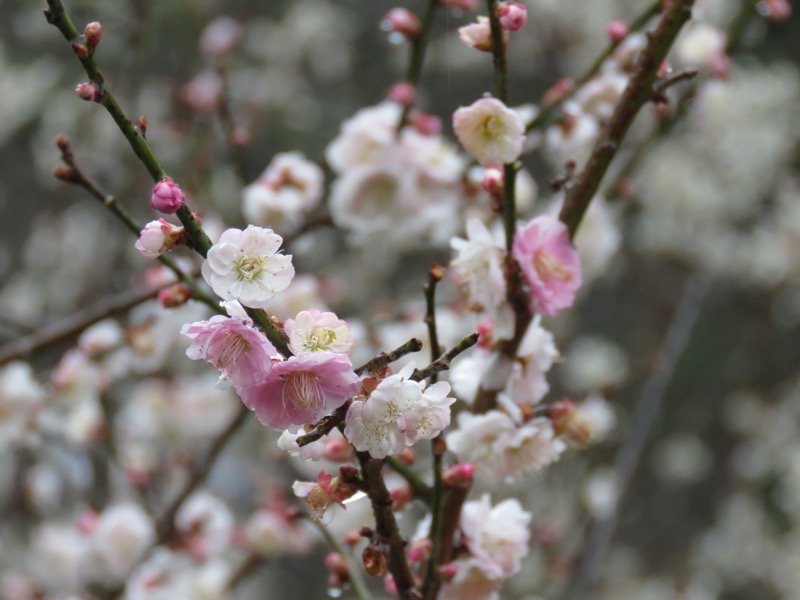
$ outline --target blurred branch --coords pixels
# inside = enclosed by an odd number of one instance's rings
[[[159,289],[142,291],[128,291],[106,298],[96,305],[78,312],[59,322],[0,347],[0,366],[15,360],[24,358],[46,347],[72,338],[90,326],[113,315],[125,312],[138,305],[157,296]]]
[[[702,303],[711,285],[704,275],[697,273],[692,276],[685,286],[663,342],[654,362],[653,370],[645,382],[636,404],[628,432],[615,458],[614,467],[617,489],[617,495],[612,516],[606,519],[596,521],[590,532],[581,563],[571,591],[567,596],[571,600],[584,597],[592,597],[592,589],[617,525],[619,509],[638,465],[652,426],[660,410],[669,384],[675,372],[678,362],[688,347],[693,329],[699,316]]]
[[[648,34],[648,43],[641,53],[634,72],[609,122],[605,125],[583,170],[578,177],[565,186],[565,200],[559,217],[567,226],[573,238],[584,214],[597,191],[609,166],[640,109],[652,98],[658,72],[668,52],[685,22],[690,18],[694,0],[672,0],[654,31]]]
[[[630,35],[644,28],[651,19],[662,11],[664,4],[663,0],[655,0],[630,24],[628,35],[618,41],[611,41],[605,50],[597,56],[595,60],[582,75],[576,79],[570,91],[562,96],[559,100],[543,109],[527,126],[528,131],[540,126],[548,124],[552,120],[557,110],[567,101],[572,98],[577,91],[597,74],[605,61],[611,56],[618,46],[624,42]]]
[[[429,0],[420,22],[420,30],[418,34],[411,42],[411,52],[405,78],[405,81],[413,86],[415,91],[415,98],[421,75],[426,51],[430,34],[430,31],[436,9],[440,4],[439,0]],[[413,101],[404,105],[397,128],[398,133],[407,124],[409,115],[413,107]]]

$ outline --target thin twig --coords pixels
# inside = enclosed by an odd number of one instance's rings
[[[690,17],[694,0],[673,0],[664,13],[655,30],[648,35],[648,43],[640,54],[635,70],[609,122],[605,125],[581,174],[566,186],[565,199],[559,218],[566,224],[571,236],[574,236],[585,212],[598,189],[609,166],[640,109],[651,99],[658,72],[668,52],[682,27]]]
[[[528,131],[550,123],[561,106],[575,95],[577,91],[597,74],[605,61],[609,58],[620,44],[632,34],[644,28],[651,19],[660,13],[663,7],[663,0],[656,0],[651,4],[630,24],[628,36],[617,41],[612,41],[603,52],[598,55],[593,63],[576,79],[572,88],[569,92],[560,97],[558,101],[544,108],[527,126]]]
[[[476,344],[479,337],[479,333],[473,333],[465,337],[444,354],[424,368],[415,370],[409,379],[416,381],[421,381],[428,379],[441,372],[450,368],[451,363],[456,357]]]
[[[414,87],[416,97],[416,91],[421,77],[424,60],[434,15],[437,8],[440,4],[439,0],[429,0],[420,22],[420,30],[416,37],[411,40],[411,50],[409,62],[406,73],[405,81]],[[413,101],[404,105],[397,128],[398,134],[407,123],[410,114],[413,107]]]
[[[355,373],[361,375],[365,373],[377,371],[398,360],[404,356],[411,353],[417,352],[422,349],[423,345],[422,341],[416,338],[412,339],[389,353],[384,352],[378,355],[366,363],[354,369]]]
[[[570,598],[589,597],[617,525],[619,509],[638,465],[652,426],[659,413],[670,382],[680,359],[689,345],[691,335],[710,285],[704,275],[694,274],[686,284],[656,360],[654,369],[643,385],[642,391],[637,400],[628,433],[620,447],[614,462],[615,479],[617,486],[617,496],[614,509],[610,517],[596,522],[591,530]]]

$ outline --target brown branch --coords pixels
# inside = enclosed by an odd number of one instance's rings
[[[685,22],[690,18],[694,0],[672,0],[664,13],[655,30],[648,34],[648,43],[641,53],[634,72],[609,122],[605,125],[581,174],[566,187],[565,200],[559,217],[566,224],[571,236],[574,236],[585,212],[597,191],[608,168],[639,111],[653,96],[653,91],[658,72],[668,52]]]
[[[108,317],[125,312],[138,305],[157,296],[159,289],[144,291],[128,291],[108,297],[96,305],[72,315],[59,322],[0,347],[0,366],[15,360],[24,358],[44,348],[72,338],[90,326]]]
[[[376,524],[375,532],[389,549],[389,570],[393,577],[400,600],[415,600],[419,599],[419,593],[415,588],[414,579],[405,552],[406,541],[401,536],[392,508],[392,500],[382,476],[383,461],[371,457],[367,452],[357,452],[357,457],[361,466],[364,489],[370,499]]]

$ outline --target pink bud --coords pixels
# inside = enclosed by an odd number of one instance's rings
[[[417,37],[421,29],[421,24],[418,17],[414,13],[407,9],[398,7],[390,10],[384,18],[382,25],[385,30],[399,33],[408,38],[413,38]]]
[[[354,450],[352,446],[347,440],[342,437],[327,437],[324,442],[324,449],[323,454],[325,459],[335,462],[343,462],[352,459]]]
[[[146,258],[156,258],[180,244],[185,242],[184,237],[184,228],[170,223],[160,218],[158,221],[152,221],[145,225],[144,229],[140,233],[139,238],[135,244],[136,249]]]
[[[548,105],[554,104],[562,100],[565,96],[571,92],[574,87],[574,81],[570,78],[562,78],[557,81],[549,88],[545,92],[543,96],[543,104]]]
[[[418,112],[414,112],[409,120],[410,124],[420,133],[423,135],[434,136],[440,134],[442,129],[441,120],[439,117],[428,113]]]
[[[75,90],[80,98],[87,101],[98,102],[102,99],[102,94],[96,85],[90,82],[85,82],[78,85]]]
[[[473,464],[469,463],[457,463],[444,472],[442,476],[443,481],[447,486],[452,487],[468,488],[471,484],[474,478],[475,468]]]
[[[99,519],[97,513],[91,510],[86,510],[77,515],[75,524],[77,529],[82,533],[88,534],[94,531]]]
[[[619,44],[629,33],[629,27],[627,23],[621,20],[616,20],[616,19],[609,22],[606,27],[606,34],[610,41],[615,44]]]
[[[159,302],[166,308],[174,308],[182,305],[192,298],[192,290],[186,285],[182,283],[177,283],[159,291],[157,297]]]
[[[482,188],[491,194],[502,194],[504,189],[504,174],[502,168],[497,166],[488,166],[484,171],[481,183]]]
[[[502,28],[509,31],[517,31],[523,27],[527,21],[527,10],[525,6],[518,2],[500,2],[496,8],[496,14],[500,22]]]
[[[403,106],[411,105],[414,101],[416,94],[416,88],[412,83],[403,81],[395,83],[390,89],[387,95],[387,98],[392,101]]]
[[[166,214],[175,214],[185,201],[185,197],[180,187],[170,178],[166,177],[156,184],[153,189],[150,204],[151,208],[159,212]]]
[[[86,41],[88,48],[92,50],[98,46],[103,36],[103,28],[100,22],[95,21],[86,25],[84,32],[84,37]]]
[[[439,572],[441,577],[444,582],[448,582],[452,580],[457,575],[458,571],[458,566],[454,563],[449,563],[439,567]]]

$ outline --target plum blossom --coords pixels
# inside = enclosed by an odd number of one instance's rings
[[[276,363],[263,383],[237,390],[246,406],[253,410],[261,423],[277,430],[313,423],[342,405],[349,398],[358,392],[358,376],[354,373],[350,359],[343,355],[330,352],[308,352]]]
[[[173,225],[162,218],[157,221],[152,221],[146,224],[134,246],[144,258],[157,258],[177,245],[181,242],[184,236],[184,227]]]
[[[470,219],[466,225],[467,239],[453,238],[449,244],[457,254],[451,262],[451,272],[466,290],[470,303],[470,308],[480,312],[492,312],[504,301],[506,286],[502,264],[505,252],[495,240],[484,224],[479,219]]]
[[[509,384],[506,389],[511,399],[518,404],[536,404],[549,392],[549,385],[546,375],[556,360],[560,358],[560,353],[555,345],[553,335],[541,326],[541,316],[537,315],[529,326],[519,348]]]
[[[569,233],[565,225],[552,217],[542,215],[519,228],[515,237],[512,250],[513,255],[520,265],[531,292],[530,301],[530,310],[554,317],[559,311],[572,305],[582,280],[579,255],[570,241]]]
[[[384,458],[389,455],[397,454],[422,439],[432,439],[450,423],[450,406],[456,399],[447,396],[451,386],[445,382],[438,382],[426,388],[425,384],[409,379],[414,370],[413,362],[397,373],[382,380],[365,401],[356,400],[351,404],[346,417],[344,434],[357,450],[369,452],[374,458]]]
[[[496,5],[496,14],[499,20],[501,26],[504,30],[513,31],[517,31],[523,27],[527,21],[527,8],[522,4],[518,2],[502,2]]]
[[[181,334],[193,340],[185,354],[192,360],[205,360],[217,367],[223,376],[231,381],[237,389],[257,385],[264,382],[272,367],[272,359],[278,356],[277,350],[260,331],[251,326],[251,322],[231,317],[216,315],[208,320],[182,326]]]
[[[481,98],[468,107],[462,107],[456,110],[453,117],[453,126],[457,137],[466,150],[478,160],[482,165],[508,163],[514,162],[521,154],[525,138],[525,123],[517,112],[509,108],[497,98]]]
[[[308,553],[314,546],[316,539],[313,533],[305,524],[303,520],[293,519],[286,511],[264,508],[253,513],[244,527],[245,541],[247,548],[256,554],[265,557],[287,555],[302,555]]]
[[[222,552],[229,547],[233,535],[234,521],[233,515],[228,507],[223,501],[207,492],[201,490],[190,496],[177,513],[175,519],[176,528],[182,534],[191,554],[203,561]]]
[[[492,48],[492,39],[489,18],[484,16],[477,16],[477,22],[458,28],[459,40],[469,47],[485,52],[491,52]],[[507,33],[504,31],[504,38],[507,38]]]
[[[278,254],[283,239],[268,228],[262,228],[250,225],[244,231],[234,228],[229,229],[222,233],[218,242],[210,248],[206,260],[202,263],[201,272],[204,279],[219,296],[227,300],[237,300],[244,306],[255,308],[264,308],[273,296],[288,287],[295,274],[291,256]]]
[[[250,222],[280,230],[294,230],[302,223],[305,214],[317,206],[323,194],[324,174],[321,168],[308,160],[300,152],[289,152],[276,155],[259,179],[244,189],[242,209],[244,215]]]
[[[302,311],[293,319],[287,319],[284,324],[284,330],[289,339],[289,347],[294,354],[299,354],[303,352],[322,352],[327,351],[344,354],[349,356],[355,341],[350,334],[349,325],[331,312],[323,312],[316,308],[306,311]]]
[[[552,425],[547,418],[534,419],[520,426],[508,415],[498,410],[493,410],[477,416],[466,412],[460,413],[457,418],[458,428],[446,434],[446,441],[449,449],[462,461],[473,463],[477,466],[477,474],[482,479],[491,482],[516,481],[526,473],[535,473],[556,460],[566,448],[563,442],[555,437]]]

